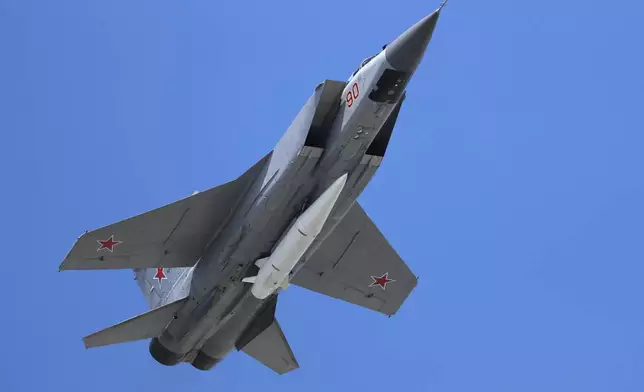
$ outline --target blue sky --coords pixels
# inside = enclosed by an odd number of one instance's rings
[[[294,287],[281,296],[277,315],[302,368],[282,378],[240,353],[234,353],[215,370],[204,374],[187,365],[166,369],[148,355],[147,341],[86,351],[81,337],[146,310],[130,271],[57,273],[57,267],[79,234],[235,178],[273,147],[318,82],[326,78],[345,80],[360,62],[437,6],[439,1],[214,2],[210,1],[52,1],[0,0],[0,164],[3,170],[1,202],[5,310],[1,321],[0,390],[78,391],[209,390],[243,391],[270,386],[281,391],[405,390],[412,391],[644,391],[644,183],[643,56],[641,18],[644,4],[634,1],[452,1],[443,14],[425,58],[411,84],[383,165],[359,201],[421,280],[397,316],[390,318]]]

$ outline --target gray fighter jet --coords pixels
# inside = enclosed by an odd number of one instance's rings
[[[242,350],[281,375],[299,366],[275,317],[278,295],[292,284],[389,315],[396,312],[417,284],[417,279],[393,249],[356,200],[381,164],[405,95],[405,89],[423,56],[442,9],[438,9],[420,20],[376,55],[365,59],[346,82],[327,80],[319,84],[274,149],[237,179],[165,206],[84,234],[77,241],[58,269],[67,270],[132,269],[149,306],[150,311],[83,338],[87,348],[151,338],[149,350],[154,359],[165,366],[186,362],[201,370],[210,370],[234,349]]]

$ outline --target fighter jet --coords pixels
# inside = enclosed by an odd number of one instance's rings
[[[149,307],[149,311],[85,337],[86,348],[150,339],[149,352],[158,363],[170,366],[185,362],[201,370],[210,370],[234,349],[244,352],[281,375],[300,367],[275,317],[278,296],[292,284],[388,315],[395,314],[417,284],[416,277],[384,237],[356,200],[381,165],[405,96],[406,88],[425,52],[443,6],[423,18],[375,55],[364,60],[347,81],[325,80],[319,84],[274,149],[236,179],[170,204],[81,235],[60,266],[60,270],[132,269]]]

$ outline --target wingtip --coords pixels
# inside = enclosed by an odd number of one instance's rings
[[[438,9],[438,11],[441,11],[445,6],[448,2],[450,0],[443,0]]]

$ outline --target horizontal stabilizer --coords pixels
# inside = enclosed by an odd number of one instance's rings
[[[139,315],[115,325],[109,327],[103,330],[87,336],[83,339],[86,348],[91,348],[157,337],[163,332],[163,330],[184,303],[186,298],[184,298],[171,303]]]
[[[273,370],[279,374],[283,374],[300,367],[277,321],[275,319],[272,324],[246,345],[241,350]]]

